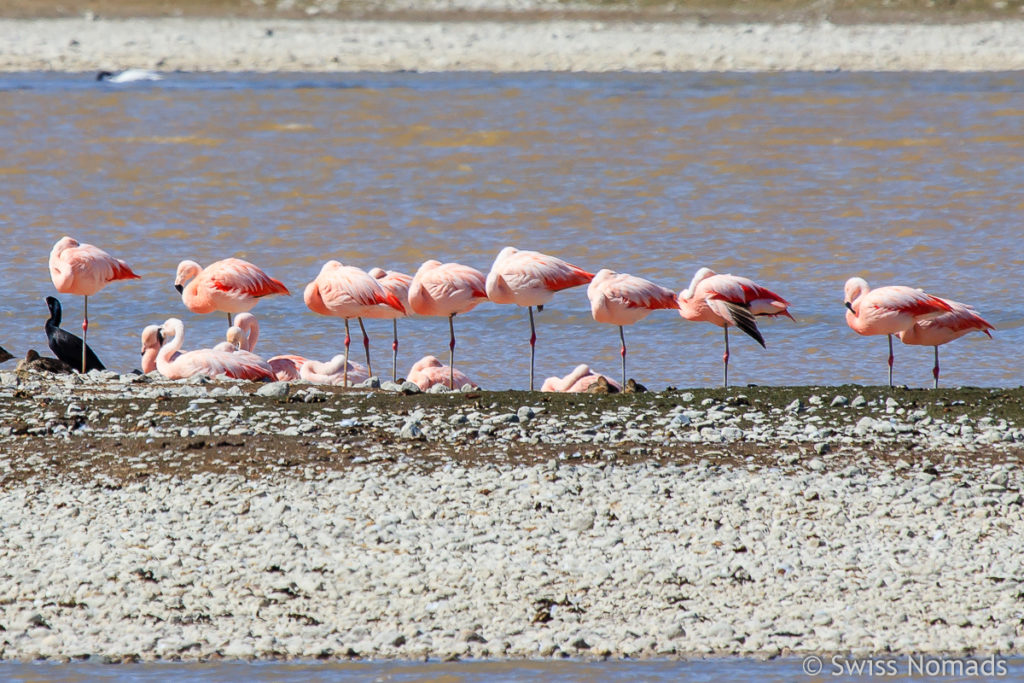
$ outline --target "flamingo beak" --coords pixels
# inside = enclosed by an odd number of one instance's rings
[[[844,302],[845,307],[852,313],[854,313],[855,316],[857,314],[856,313],[853,308],[851,303],[847,301],[848,302]]]
[[[183,293],[183,289],[184,289],[183,285],[179,284],[175,284],[174,286],[177,291],[179,294]]]
[[[159,345],[163,345],[164,341],[164,337],[162,333],[162,330],[158,330],[157,333],[157,338]]]

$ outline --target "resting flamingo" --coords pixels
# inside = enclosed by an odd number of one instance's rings
[[[189,260],[181,261],[178,266],[174,285],[187,308],[194,313],[205,314],[220,310],[227,314],[228,326],[232,326],[232,314],[250,311],[262,297],[277,294],[290,294],[289,290],[279,281],[269,276],[262,270],[253,264],[238,258],[228,258],[212,263],[204,269],[196,262]]]
[[[368,310],[364,317],[379,319],[391,319],[393,323],[393,381],[397,381],[397,354],[398,348],[397,319],[408,315],[411,309],[408,302],[408,293],[412,280],[412,276],[396,271],[389,271],[376,267],[368,271],[369,275],[375,278],[380,286],[386,291],[394,295],[402,304],[405,310],[399,311],[390,305],[380,304]]]
[[[723,386],[728,386],[729,343],[728,328],[735,325],[765,348],[765,343],[755,321],[755,316],[775,316],[782,315],[794,319],[788,311],[788,302],[780,296],[747,278],[728,274],[717,274],[709,268],[702,268],[697,271],[688,288],[682,291],[678,297],[680,315],[687,320],[709,322],[723,328],[725,344],[723,359]]]
[[[50,254],[48,263],[51,279],[58,292],[84,296],[83,320],[82,324],[83,336],[81,348],[81,373],[87,372],[88,297],[96,294],[110,282],[129,279],[140,279],[125,262],[90,244],[80,243],[67,235],[56,242]]]
[[[350,341],[349,322],[350,318],[357,318],[363,332],[368,371],[372,373],[369,354],[369,341],[361,318],[371,312],[374,307],[383,304],[404,313],[404,305],[397,297],[381,287],[375,278],[358,268],[344,265],[334,259],[324,264],[316,279],[308,284],[304,292],[304,300],[308,308],[316,313],[343,318],[345,325],[344,353],[345,361],[342,372],[347,372]],[[349,386],[346,379],[343,386]]]
[[[871,290],[864,278],[854,277],[847,280],[844,286],[846,321],[849,327],[861,335],[887,335],[889,348],[888,363],[889,386],[892,387],[893,351],[892,336],[910,329],[916,323],[938,317],[951,311],[952,307],[943,299],[907,286],[886,286]]]
[[[486,279],[486,292],[489,299],[496,304],[514,304],[527,307],[531,329],[530,344],[530,391],[534,390],[536,334],[533,313],[534,305],[539,313],[558,291],[590,283],[594,275],[559,258],[535,251],[520,251],[508,245],[499,252]]]
[[[157,357],[163,342],[163,337],[160,331],[160,326],[154,325],[148,325],[143,330],[141,334],[141,368],[144,373],[149,373],[157,369]]]
[[[237,347],[253,353],[259,338],[260,326],[256,316],[249,312],[244,312],[237,315],[234,322],[240,333],[240,337],[237,341]],[[271,357],[265,360],[272,369],[278,381],[289,381],[299,379],[301,366],[307,359],[301,356],[288,354]],[[229,327],[228,336],[228,342],[232,341],[231,336],[239,337],[239,333],[233,333]]]
[[[254,364],[245,356],[235,353],[204,349],[181,352],[184,335],[184,324],[179,318],[169,318],[159,330],[163,338],[163,342],[156,359],[157,368],[159,372],[169,379],[184,379],[198,374],[214,377],[223,374],[230,378],[255,380],[266,379],[274,379],[273,374],[264,365]]]
[[[449,366],[444,366],[435,356],[429,355],[422,358],[413,365],[406,379],[417,385],[423,392],[435,385],[447,385],[452,389],[454,384],[460,388],[469,385],[474,388],[480,387],[464,373]]]
[[[666,309],[678,309],[679,306],[673,291],[641,278],[601,268],[588,286],[587,294],[591,304],[592,316],[596,322],[618,325],[621,344],[620,352],[622,367],[622,386],[626,385],[626,350],[623,327],[634,323],[648,316],[653,310]]]
[[[443,316],[449,319],[450,337],[449,388],[455,389],[454,362],[454,350],[456,345],[453,322],[455,315],[468,312],[487,299],[485,278],[481,272],[471,267],[455,263],[442,263],[436,260],[428,260],[422,264],[414,276],[409,289],[409,303],[414,313],[427,316]]]
[[[337,354],[330,361],[324,362],[307,359],[300,367],[300,378],[306,381],[319,384],[342,385],[347,386],[349,380],[357,384],[366,380],[371,376],[368,369],[354,362],[346,361],[344,354]]]
[[[909,329],[899,332],[899,337],[904,344],[934,346],[934,364],[933,368],[934,388],[938,388],[939,376],[939,362],[938,347],[961,337],[972,331],[979,331],[991,338],[990,330],[995,330],[993,326],[976,313],[972,306],[947,299],[942,300],[949,305],[951,310],[934,318],[917,322]]]
[[[584,393],[603,377],[610,387],[617,392],[621,392],[622,386],[612,378],[592,371],[588,365],[581,364],[563,378],[555,377],[550,377],[546,379],[541,388],[542,392]]]

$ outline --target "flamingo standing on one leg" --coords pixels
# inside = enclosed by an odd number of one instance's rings
[[[406,379],[417,385],[421,391],[426,391],[433,386],[439,384],[457,384],[460,388],[469,385],[474,388],[480,387],[464,373],[449,366],[444,366],[435,356],[429,355],[422,358],[413,365]]]
[[[582,364],[577,366],[574,370],[563,378],[555,377],[550,377],[546,379],[541,388],[542,392],[584,393],[603,377],[609,386],[616,392],[621,392],[622,386],[612,378],[592,371],[588,365]]]
[[[489,300],[499,304],[515,304],[528,307],[531,331],[530,342],[530,391],[534,391],[535,346],[536,337],[533,313],[534,305],[539,313],[558,291],[590,283],[594,275],[559,258],[534,251],[520,251],[508,245],[499,252],[486,279],[486,290]]]
[[[889,347],[888,363],[889,387],[893,386],[892,379],[893,357],[892,335],[908,330],[916,323],[938,317],[952,310],[951,306],[943,299],[907,286],[886,286],[871,290],[864,278],[854,277],[847,280],[844,286],[845,305],[848,310],[845,317],[849,327],[861,335],[887,334]]]
[[[455,263],[442,263],[436,260],[428,260],[422,264],[413,278],[409,291],[409,303],[414,313],[429,316],[446,316],[449,321],[450,337],[449,388],[454,389],[454,351],[456,343],[455,339],[453,321],[455,315],[468,312],[487,299],[485,278],[481,272],[471,267]]]
[[[334,259],[324,264],[316,279],[308,284],[304,292],[304,299],[308,308],[316,313],[344,318],[345,324],[344,356],[345,362],[343,372],[347,373],[350,341],[349,326],[349,319],[357,318],[363,331],[365,348],[369,371],[373,373],[369,358],[369,342],[361,318],[373,312],[374,307],[384,304],[404,313],[404,305],[395,295],[382,288],[374,278],[364,271],[351,266],[345,266]],[[344,386],[349,386],[346,379]]]
[[[934,318],[917,322],[910,328],[899,333],[900,339],[904,344],[934,346],[934,364],[933,368],[934,388],[938,389],[939,373],[938,347],[961,337],[974,330],[982,332],[991,338],[990,330],[995,330],[993,326],[976,313],[972,306],[947,299],[942,299],[950,306],[951,311]]]
[[[240,333],[233,333],[230,327],[228,333],[228,341],[232,342],[231,336],[238,337],[236,347],[255,354],[255,348],[259,338],[260,328],[257,318],[251,312],[243,312],[236,316],[234,322]],[[300,369],[307,359],[301,356],[288,354],[271,357],[265,361],[271,367],[278,381],[288,381],[300,378]]]
[[[284,284],[268,275],[252,263],[236,258],[229,258],[212,263],[204,269],[196,262],[189,260],[181,261],[177,268],[174,286],[181,295],[184,303],[190,311],[201,314],[220,311],[227,313],[228,325],[232,326],[232,314],[251,310],[260,298],[275,294],[291,294]]]
[[[397,381],[397,352],[398,348],[397,319],[408,315],[410,308],[408,301],[408,293],[413,277],[397,271],[387,271],[375,267],[368,271],[368,274],[375,278],[380,286],[400,300],[406,310],[402,312],[388,305],[379,305],[367,311],[365,318],[392,319],[393,323],[393,381]]]
[[[681,317],[691,321],[706,321],[722,327],[724,331],[725,347],[723,358],[723,386],[728,386],[729,341],[728,332],[729,326],[736,326],[765,348],[765,342],[756,325],[755,316],[773,316],[782,315],[794,319],[788,311],[788,302],[778,295],[747,278],[728,274],[718,274],[707,268],[700,268],[688,287],[679,294],[678,300]]]
[[[97,293],[109,282],[128,279],[140,279],[125,262],[90,244],[81,243],[70,237],[64,236],[53,246],[49,259],[49,269],[52,281],[58,292],[84,296],[83,333],[81,372],[86,372],[87,360],[86,356],[88,324],[88,297]]]
[[[679,305],[674,292],[644,279],[627,274],[617,273],[608,269],[601,269],[593,278],[588,287],[587,294],[591,304],[592,315],[596,322],[614,324],[619,327],[621,345],[620,352],[622,367],[622,386],[626,386],[626,348],[623,329],[624,325],[630,325],[646,317],[654,310],[663,309],[678,309]]]
[[[179,318],[169,318],[159,330],[163,338],[163,342],[156,360],[158,371],[169,379],[181,379],[200,374],[212,377],[223,374],[231,378],[253,380],[274,379],[273,373],[263,364],[255,364],[246,356],[236,353],[203,349],[184,352],[180,352],[184,336],[184,324]]]

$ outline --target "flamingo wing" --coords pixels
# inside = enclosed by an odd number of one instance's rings
[[[628,275],[621,275],[616,278],[607,281],[603,288],[605,296],[628,308],[643,308],[651,310],[666,309],[678,309],[679,305],[674,292],[642,278]]]
[[[885,309],[915,316],[938,314],[951,311],[952,307],[947,301],[941,298],[907,286],[888,286],[873,290],[867,295],[869,299],[868,303],[869,307],[877,309]]]
[[[573,287],[587,284],[593,279],[594,275],[557,257],[534,251],[522,251],[513,255],[502,264],[501,276],[512,289],[521,289],[538,286],[554,292]]]
[[[231,295],[257,298],[273,294],[290,294],[289,290],[279,281],[269,276],[262,270],[253,264],[237,258],[230,258],[213,263],[204,270],[202,274],[214,289]]]

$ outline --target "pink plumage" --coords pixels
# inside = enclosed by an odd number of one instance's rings
[[[198,375],[213,377],[224,374],[229,378],[255,380],[274,379],[273,374],[265,363],[256,363],[250,358],[251,354],[244,354],[208,349],[181,352],[184,335],[184,324],[180,319],[172,318],[166,321],[161,330],[164,340],[157,357],[157,370],[169,379],[180,379]]]
[[[415,383],[422,391],[426,391],[431,387],[438,384],[451,387],[450,383],[454,381],[454,387],[460,388],[468,384],[474,388],[478,388],[477,384],[470,379],[465,373],[442,364],[436,357],[429,355],[422,358],[413,365],[407,377],[407,381]]]
[[[188,259],[178,264],[174,286],[181,293],[183,302],[190,311],[199,314],[206,314],[215,311],[225,312],[229,315],[249,311],[254,307],[260,298],[276,294],[291,294],[284,284],[270,276],[253,264],[238,258],[228,258],[212,263],[204,269],[197,263]]]
[[[93,296],[109,283],[118,280],[141,278],[123,261],[115,258],[103,250],[90,244],[83,244],[68,236],[64,236],[54,245],[49,258],[49,269],[52,281],[58,292],[86,296]]]
[[[609,386],[620,392],[623,388],[618,382],[608,376],[593,372],[587,364],[581,364],[563,378],[553,377],[546,379],[540,391],[547,392],[582,393],[586,391],[603,377]]]
[[[973,331],[979,331],[991,338],[990,330],[996,329],[978,314],[972,306],[947,299],[941,299],[950,306],[950,311],[935,317],[915,323],[912,327],[899,333],[899,337],[904,344],[930,346],[934,346],[933,385],[937,389],[940,371],[938,346],[955,340]]]

